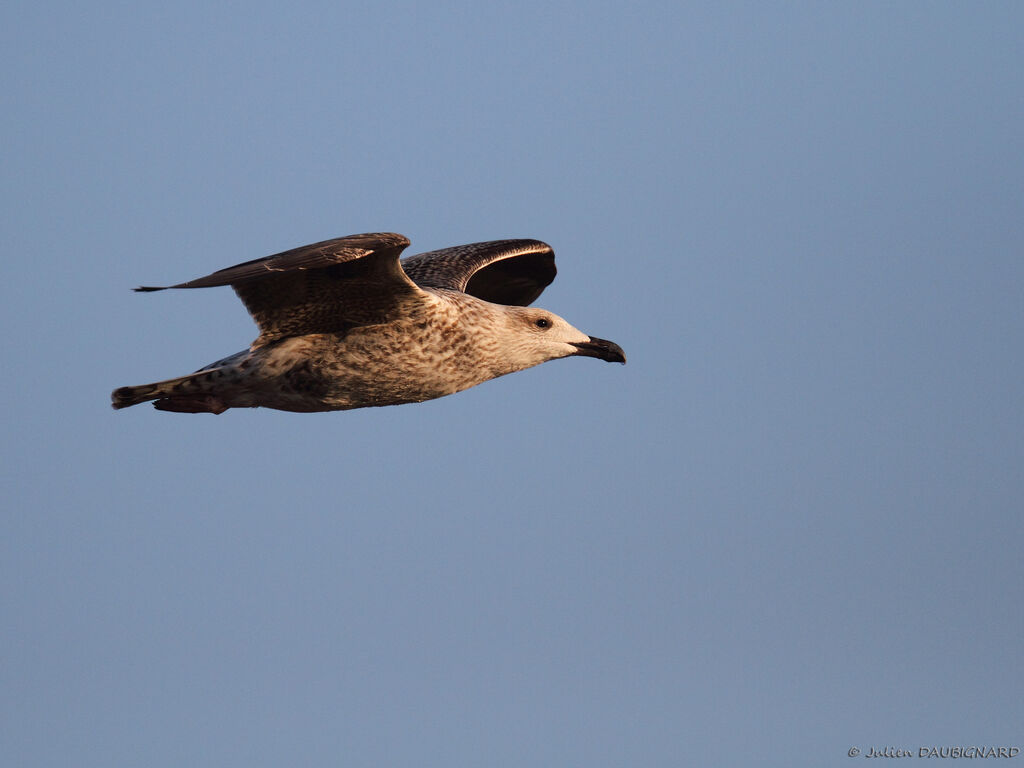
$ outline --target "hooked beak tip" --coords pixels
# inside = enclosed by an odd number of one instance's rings
[[[588,341],[575,343],[571,344],[579,350],[574,354],[581,356],[593,357],[610,362],[626,363],[626,359],[625,354],[621,347],[613,342],[595,337],[589,337]]]

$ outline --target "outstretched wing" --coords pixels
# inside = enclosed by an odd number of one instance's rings
[[[260,335],[253,344],[254,348],[288,336],[334,332],[357,326],[386,322],[403,308],[426,298],[422,291],[404,274],[398,256],[410,242],[404,236],[392,233],[369,233],[328,240],[223,269],[201,278],[166,287],[139,287],[137,291],[155,291],[167,288],[194,288],[232,285],[259,327]]]
[[[553,280],[556,274],[553,249],[541,241],[525,239],[512,239],[462,245],[415,255],[402,260],[401,264],[404,271],[413,282],[422,287],[442,288],[461,291],[486,301],[503,305],[526,306],[533,302]]]

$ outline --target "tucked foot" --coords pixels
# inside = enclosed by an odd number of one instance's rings
[[[166,411],[184,413],[207,413],[220,414],[230,408],[214,395],[185,395],[162,398],[156,400],[152,403],[156,409]]]

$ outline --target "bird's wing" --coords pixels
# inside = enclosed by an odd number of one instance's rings
[[[411,280],[421,287],[443,288],[461,291],[489,302],[507,305],[526,306],[533,302],[553,280],[556,274],[553,249],[544,242],[526,239],[511,239],[469,244],[418,254],[402,260],[402,268]]]
[[[204,277],[167,287],[172,288],[193,288],[232,285],[259,327],[260,335],[253,344],[254,348],[288,336],[334,332],[357,326],[386,322],[413,304],[426,300],[426,294],[405,275],[399,261],[399,254],[410,242],[403,235],[389,233],[370,233],[333,239],[301,247],[220,270]],[[138,291],[157,291],[165,287],[139,287]]]

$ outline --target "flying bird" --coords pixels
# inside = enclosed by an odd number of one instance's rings
[[[494,378],[562,357],[585,356],[625,364],[625,352],[615,343],[583,333],[550,311],[528,307],[555,278],[554,251],[538,240],[518,239],[474,243],[398,258],[410,241],[398,233],[369,233],[328,240],[220,270],[204,277],[171,286],[136,288],[142,292],[231,285],[255,321],[260,334],[249,348],[213,363],[192,374],[145,385],[122,387],[111,393],[115,410],[152,400],[156,409],[175,412],[220,414],[230,408],[263,407],[296,412],[315,412],[419,402],[455,393]]]

